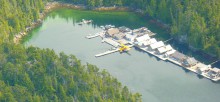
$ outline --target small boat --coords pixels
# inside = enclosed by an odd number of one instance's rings
[[[82,21],[85,25],[86,24],[94,22],[92,20],[88,20],[82,19]]]

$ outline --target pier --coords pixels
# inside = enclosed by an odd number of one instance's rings
[[[119,49],[114,49],[116,50],[110,50],[103,53],[102,53],[95,55],[95,57],[99,57],[103,56],[114,53],[119,51]]]
[[[90,39],[100,36],[99,32],[98,34],[93,35],[89,35],[85,37],[88,39]]]
[[[108,38],[105,38],[101,41],[104,42],[114,47],[118,47],[120,44],[117,42],[113,40]]]
[[[93,35],[91,35],[91,34],[86,36],[87,39],[90,39],[95,38],[100,36],[100,37],[104,34],[103,30],[102,32],[97,33]]]

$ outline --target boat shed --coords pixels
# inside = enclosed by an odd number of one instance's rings
[[[169,56],[177,51],[173,49],[171,50],[166,52],[165,55],[165,56]]]
[[[147,47],[149,45],[157,42],[155,38],[153,38],[148,40],[147,40],[140,43],[138,45],[142,47]]]
[[[125,39],[129,41],[133,42],[136,37],[136,35],[126,34]]]
[[[213,68],[209,70],[207,74],[210,76],[208,77],[215,78],[220,76],[220,69],[216,68]]]
[[[121,33],[115,34],[114,34],[113,38],[117,40],[120,40],[124,38],[125,36],[125,34],[120,32]]]
[[[150,49],[153,50],[155,50],[157,48],[163,47],[164,45],[163,41],[159,41],[159,42],[154,43],[150,45]]]
[[[118,28],[111,28],[107,30],[106,35],[112,37],[116,34],[118,34],[120,32]]]
[[[145,35],[135,38],[135,40],[134,41],[139,43],[150,39],[151,38],[147,35]]]
[[[190,67],[195,66],[198,62],[195,58],[191,57],[190,57],[186,59],[185,59],[183,63],[184,66]]]
[[[171,54],[170,57],[171,58],[177,61],[182,63],[186,58],[187,60],[187,57],[183,54],[177,51],[174,52],[176,53]]]
[[[162,54],[173,49],[171,46],[172,45],[168,45],[161,47],[157,49],[157,53]]]

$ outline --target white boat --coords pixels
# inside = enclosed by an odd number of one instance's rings
[[[92,20],[88,20],[82,19],[82,21],[85,25],[86,24],[94,22]]]

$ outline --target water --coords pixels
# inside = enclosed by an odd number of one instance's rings
[[[58,53],[63,51],[68,54],[73,54],[77,56],[84,63],[88,62],[108,71],[115,77],[124,85],[127,85],[129,89],[133,92],[138,92],[142,94],[143,102],[219,102],[220,98],[220,83],[215,83],[205,78],[199,76],[169,62],[165,62],[158,59],[143,52],[133,49],[127,55],[126,53],[122,54],[116,53],[95,59],[94,55],[107,50],[112,47],[102,42],[100,38],[90,39],[85,39],[85,36],[89,34],[93,34],[98,32],[102,30],[97,26],[108,24],[113,24],[117,26],[127,26],[131,28],[136,28],[140,27],[145,26],[154,32],[161,32],[153,26],[147,24],[145,19],[132,13],[126,12],[112,12],[108,13],[104,12],[80,11],[65,9],[59,9],[49,14],[41,26],[33,30],[30,35],[29,39],[26,39],[25,45],[30,46],[30,45],[35,46],[42,48],[49,48],[53,49]],[[83,19],[92,19],[94,22],[94,24],[80,26],[75,23]],[[167,37],[160,37],[166,34],[162,33],[157,36],[162,39]]]

